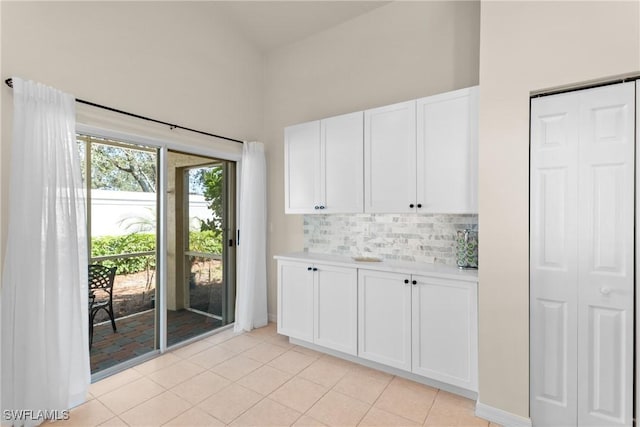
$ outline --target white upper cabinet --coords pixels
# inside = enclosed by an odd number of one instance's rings
[[[364,160],[365,176],[365,212],[374,213],[403,213],[415,211],[416,198],[416,101],[410,101],[364,111],[365,128],[364,135],[365,141],[364,148],[365,156]]]
[[[285,212],[297,214],[320,213],[363,213],[363,112],[356,112],[330,118],[287,127],[285,131]]]
[[[322,213],[363,213],[363,112],[356,112],[321,120],[321,179],[320,188],[322,196]]]
[[[477,143],[478,87],[472,87],[429,97],[417,100],[417,194],[416,203],[423,205],[421,211],[432,213],[477,213]]]
[[[292,126],[285,128],[285,213],[304,213],[313,212],[313,208],[319,204],[320,192],[320,121],[313,121]]]
[[[301,214],[318,213],[477,213],[477,143],[478,87],[472,87],[433,96],[292,126],[285,129],[285,213]]]
[[[477,213],[477,86],[411,101],[365,111],[365,212],[376,213]]]

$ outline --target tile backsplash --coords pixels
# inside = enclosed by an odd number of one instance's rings
[[[304,215],[304,247],[307,252],[354,256],[375,256],[384,259],[456,265],[456,231],[468,228],[477,229],[478,215],[474,214],[349,214],[335,215]]]

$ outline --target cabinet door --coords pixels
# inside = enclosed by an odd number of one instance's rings
[[[417,203],[422,205],[422,211],[430,213],[477,213],[477,104],[477,87],[472,87],[417,100]]]
[[[277,323],[278,333],[310,342],[313,341],[313,283],[314,273],[309,269],[310,265],[304,262],[278,261],[278,292]]]
[[[321,203],[319,183],[320,179],[320,121],[314,121],[288,127],[285,130],[285,213],[299,214],[304,213],[313,213],[318,210],[313,208]]]
[[[314,289],[314,311],[315,315],[314,330],[314,343],[332,349],[353,355],[357,355],[357,269],[322,265],[316,265]]]
[[[356,112],[321,120],[321,168],[320,191],[323,196],[321,201],[323,206],[322,213],[363,213],[363,178],[363,152],[364,148],[363,133],[363,112]]]
[[[359,357],[408,371],[411,371],[411,287],[408,275],[360,269],[358,273],[358,353]]]
[[[412,354],[412,371],[417,374],[473,391],[477,391],[477,283],[466,282],[417,276],[413,276],[412,297]]]
[[[415,101],[401,103],[365,111],[365,212],[376,213],[399,213],[414,212],[416,201],[416,130]]]

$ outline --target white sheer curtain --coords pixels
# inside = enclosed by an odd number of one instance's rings
[[[10,181],[9,223],[1,292],[2,410],[61,411],[84,402],[90,381],[88,338],[87,254],[85,206],[80,164],[75,137],[75,101],[72,96],[37,83],[13,78],[14,118]],[[16,425],[38,425],[42,420],[13,420]]]
[[[267,218],[266,195],[266,163],[263,143],[257,142],[244,142],[241,169],[239,220],[240,237],[238,251],[237,291],[235,321],[234,331],[248,331],[258,327],[264,326],[268,323],[267,304],[266,269],[266,226]]]

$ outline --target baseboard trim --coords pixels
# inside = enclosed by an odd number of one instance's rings
[[[477,392],[465,389],[405,371],[361,358],[334,350],[298,339],[289,337],[289,342],[297,345],[311,349],[362,365],[371,368],[407,379],[449,392],[476,401],[477,399]]]
[[[476,405],[475,414],[479,417],[501,425],[507,427],[531,427],[532,425],[531,419],[510,413],[500,409],[489,406],[477,401]]]

